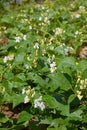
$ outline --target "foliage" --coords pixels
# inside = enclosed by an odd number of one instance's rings
[[[39,130],[47,129],[48,130],[68,130],[72,129],[77,130],[87,130],[87,90],[87,59],[85,58],[79,59],[77,56],[79,46],[80,47],[87,42],[87,4],[86,0],[82,1],[82,0],[71,1],[67,0],[67,2],[61,1],[57,1],[49,2],[45,1],[44,4],[38,5],[40,4],[31,4],[23,6],[18,7],[11,5],[12,10],[9,10],[3,14],[0,14],[0,106],[0,130],[21,130],[28,127],[32,130],[38,129]],[[12,111],[17,113],[17,117],[14,117],[14,115],[9,116],[5,113]],[[5,107],[7,103],[9,110],[5,110]]]

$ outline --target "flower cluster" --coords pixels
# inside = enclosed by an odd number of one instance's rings
[[[8,61],[12,61],[14,58],[14,54],[12,53],[13,54],[9,54],[9,55],[4,57],[3,60],[4,64],[5,63]]]
[[[81,100],[85,94],[82,94],[87,91],[85,91],[87,88],[87,79],[81,79],[81,76],[79,74],[76,84],[75,88],[76,87],[78,89],[77,92],[77,97]]]
[[[15,38],[15,42],[18,43],[22,40],[22,37],[20,36],[16,36]],[[27,40],[27,36],[25,35],[23,35],[23,40]]]
[[[38,97],[40,98],[34,100],[34,108],[38,108],[38,107],[43,111],[45,108],[45,106],[43,102],[42,101],[42,96]]]
[[[59,28],[57,28],[54,30],[53,31],[57,37],[58,34],[59,35],[60,35],[64,32],[63,29],[58,27]]]
[[[35,95],[35,90],[33,88],[32,90],[30,86],[29,85],[27,89],[23,88],[22,90],[22,94],[25,94],[24,102],[25,104],[29,102],[31,98],[32,99]]]

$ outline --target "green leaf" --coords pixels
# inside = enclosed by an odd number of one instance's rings
[[[21,74],[16,75],[16,77],[23,81],[27,80],[26,79],[25,74],[23,73],[19,73]]]
[[[87,115],[86,113],[83,119],[83,122],[86,123],[87,123]]]
[[[76,69],[75,58],[73,57],[65,57],[60,63],[58,67],[58,69],[62,71],[64,73],[66,73],[70,75],[71,76],[72,76],[72,72],[76,71],[77,67]]]
[[[69,117],[72,119],[82,119],[82,115],[83,111],[79,109],[80,110],[73,111],[75,112],[70,113]]]
[[[33,81],[34,79],[34,83],[36,83],[40,85],[40,86],[44,86],[45,88],[46,84],[45,80],[41,79],[43,78],[38,75],[35,75]]]
[[[69,97],[68,101],[69,105],[76,97],[76,96],[77,95],[73,94]]]
[[[0,128],[0,130],[8,130],[8,128]]]
[[[58,103],[56,99],[53,97],[48,95],[44,95],[43,98],[43,100],[49,108],[57,108],[58,107]]]
[[[82,76],[82,78],[85,79],[87,79],[87,68],[83,71]]]
[[[24,61],[24,53],[20,53],[22,54],[18,54],[15,59],[13,65],[15,65],[22,64]]]
[[[46,119],[41,120],[40,124],[49,124],[47,125],[51,124],[51,123],[53,119],[50,117],[46,117]]]
[[[48,77],[52,80],[49,82],[50,90],[51,92],[55,91],[58,87],[59,88],[62,90],[69,90],[71,88],[71,84],[70,83],[62,73],[58,72],[57,73],[51,74],[48,75]]]
[[[22,111],[19,116],[17,124],[18,123],[25,122],[30,120],[30,119],[34,116],[30,114],[26,111]]]
[[[57,128],[47,128],[47,130],[60,130]]]
[[[64,126],[59,126],[61,127],[53,128],[47,128],[47,130],[66,130],[68,129]]]
[[[25,102],[24,101],[24,99],[25,95],[21,94],[15,94],[12,96],[13,104],[13,108],[20,104],[21,103]]]
[[[0,123],[5,123],[10,119],[8,117],[1,113],[0,114]]]
[[[77,66],[79,71],[82,72],[86,70],[87,68],[87,59],[82,59],[84,60],[81,60]]]
[[[14,78],[14,74],[12,72],[8,72],[4,74],[4,78],[8,79],[9,80],[13,79]]]

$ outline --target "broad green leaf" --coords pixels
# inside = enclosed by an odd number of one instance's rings
[[[16,75],[16,77],[23,81],[27,80],[26,79],[25,74],[23,73],[19,73],[21,74]]]
[[[34,115],[32,115],[26,111],[22,111],[19,116],[17,124],[18,123],[25,122],[30,120],[33,116]]]
[[[21,103],[25,102],[24,101],[24,99],[25,95],[21,94],[15,94],[12,96],[13,104],[13,108],[20,104]]]
[[[60,63],[58,66],[58,69],[62,71],[64,73],[66,73],[70,75],[71,76],[72,76],[72,72],[76,71],[76,69],[75,58],[71,57],[65,57]]]
[[[12,72],[8,72],[4,74],[4,78],[8,80],[10,80],[14,78],[14,74]]]
[[[33,80],[35,75],[36,74],[32,72],[28,72],[30,73],[27,73],[27,79],[29,80]]]
[[[73,94],[69,97],[68,101],[69,105],[76,97],[76,96],[77,95]]]
[[[8,128],[0,128],[0,130],[8,130]]]
[[[57,128],[47,128],[47,130],[60,130]]]
[[[87,68],[87,59],[82,59],[77,66],[79,71],[82,72],[86,70]]]
[[[87,114],[85,114],[83,120],[84,123],[87,123]]]
[[[62,90],[69,90],[71,88],[71,84],[70,83],[62,73],[58,72],[57,73],[51,74],[48,75],[48,76],[51,80],[49,83],[50,88],[50,92],[51,90],[52,92],[56,90],[58,88],[60,88]]]
[[[1,113],[0,114],[0,123],[5,123],[10,119],[8,117]]]
[[[53,128],[47,128],[47,130],[66,130],[68,129],[64,126],[59,126],[61,127]]]
[[[85,79],[87,79],[87,68],[83,71],[82,76],[82,78]]]
[[[44,95],[43,98],[43,100],[48,107],[51,108],[57,108],[58,107],[58,103],[56,99],[53,97],[49,95]]]
[[[82,118],[83,111],[79,109],[80,110],[73,111],[75,112],[70,113],[69,117],[72,119],[77,119],[75,120],[79,119],[83,119]]]
[[[20,53],[22,54],[18,54],[15,59],[13,65],[15,65],[22,64],[24,61],[24,53]]]
[[[35,75],[33,81],[34,79],[34,83],[36,83],[40,85],[40,86],[44,86],[45,88],[46,84],[45,80],[41,79],[43,78],[38,75]]]
[[[40,123],[41,124],[49,124],[47,125],[51,124],[51,123],[53,119],[50,117],[46,117],[46,119],[42,119]]]

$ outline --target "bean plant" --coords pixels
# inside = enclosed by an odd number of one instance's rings
[[[19,6],[13,5],[4,13],[2,12],[0,15],[0,130],[56,130],[87,130],[87,53],[80,53],[83,47],[87,47],[87,0],[76,0],[74,1],[56,0],[54,1],[46,1],[42,4],[27,4]]]

